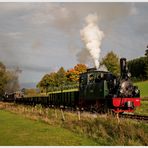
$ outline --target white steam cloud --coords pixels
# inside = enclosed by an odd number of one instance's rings
[[[80,31],[81,38],[85,45],[87,50],[88,50],[91,56],[92,57],[96,68],[98,69],[100,64],[99,61],[100,53],[101,49],[100,48],[102,40],[104,36],[104,35],[103,31],[100,30],[97,24],[98,18],[97,14],[89,14],[85,19],[87,25],[81,30]]]

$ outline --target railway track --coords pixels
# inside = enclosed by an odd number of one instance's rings
[[[148,116],[144,115],[140,115],[128,114],[123,114],[118,116],[122,118],[126,118],[135,119],[140,121],[144,121],[148,122]]]

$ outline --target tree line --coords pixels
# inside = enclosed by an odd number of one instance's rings
[[[127,63],[128,69],[131,74],[131,79],[134,81],[141,81],[148,80],[148,48],[146,51],[145,49],[145,53],[144,56],[137,58],[127,61]],[[114,75],[119,76],[120,76],[120,70],[119,57],[112,51],[108,53],[105,57],[105,58],[102,59],[102,64],[103,64],[107,67],[108,71],[112,72]]]
[[[146,52],[145,56],[141,57],[128,61],[128,67],[131,74],[133,80],[136,81],[141,81],[148,80],[148,54],[147,54],[148,52]]]
[[[67,89],[76,88],[78,87],[79,76],[82,72],[83,73],[87,71],[87,66],[84,64],[78,64],[72,68],[66,71],[62,66],[57,72],[52,72],[48,74],[45,74],[41,80],[37,85],[37,89],[38,87],[41,91],[42,92],[46,92],[59,90],[62,91],[63,89]]]

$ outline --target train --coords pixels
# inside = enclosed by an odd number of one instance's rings
[[[10,102],[16,102],[14,101],[20,98],[24,98],[24,95],[22,91],[15,91],[17,92],[5,93],[4,95],[1,100],[1,101]]]
[[[11,100],[11,101],[15,101],[17,103],[21,103],[25,104],[32,105],[40,104],[47,107],[54,107],[58,108],[59,107],[76,109],[83,110],[99,112],[106,112],[111,111],[115,113],[134,112],[135,108],[139,106],[140,106],[141,99],[140,96],[140,91],[137,86],[134,86],[131,80],[131,76],[128,70],[126,59],[127,58],[121,58],[120,61],[120,76],[118,77],[111,73],[112,72],[105,71],[101,71],[94,68],[86,69],[88,70],[84,73],[80,74],[79,81],[79,90],[75,91],[65,92],[51,93],[46,96],[42,96],[24,97],[24,95],[20,95],[16,94],[5,97],[4,96],[4,101]]]

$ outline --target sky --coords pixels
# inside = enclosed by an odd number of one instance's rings
[[[19,67],[22,71],[19,75],[20,84],[27,83],[38,83],[45,74],[58,70],[62,66],[66,69],[73,68],[76,64],[81,63],[88,65],[90,67],[94,66],[92,59],[85,47],[83,40],[81,38],[80,32],[86,25],[85,18],[92,13],[98,16],[97,24],[104,35],[104,36],[100,44],[100,60],[111,50],[117,54],[119,58],[124,57],[130,60],[144,55],[148,41],[148,2],[139,3],[124,2],[120,3],[106,2],[107,3],[99,2],[88,3],[86,2],[80,3],[53,2],[39,3],[31,2],[33,3],[21,2],[0,2],[0,60],[9,68],[14,68]]]

